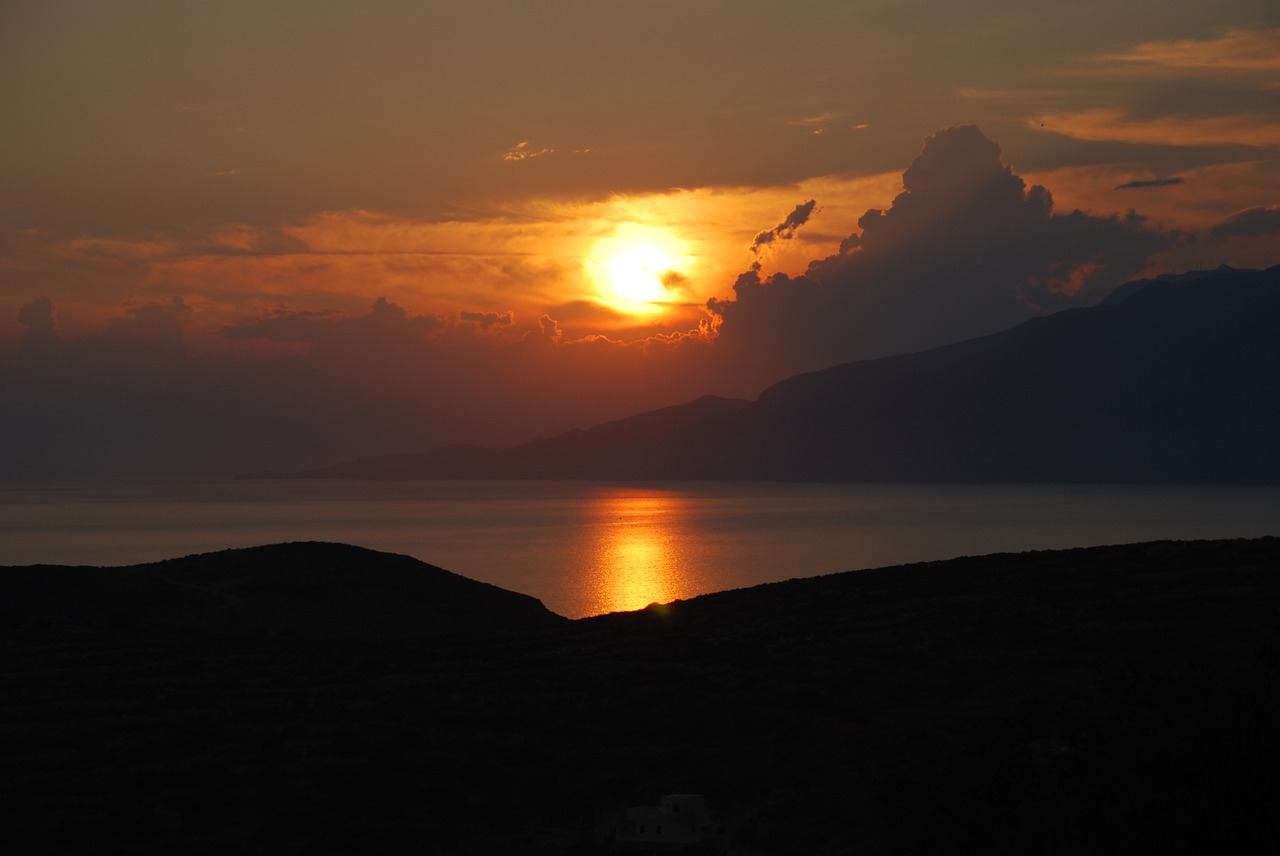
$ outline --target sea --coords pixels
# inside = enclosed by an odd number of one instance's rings
[[[577,481],[438,481],[250,480],[221,479],[208,481],[0,488],[0,566],[40,564],[127,565],[205,552],[290,541],[331,541],[409,555],[467,577],[534,596],[557,614],[578,618],[799,577],[988,553],[1068,548],[1165,539],[1182,540],[1280,535],[1280,486],[904,485],[756,483],[612,483]]]

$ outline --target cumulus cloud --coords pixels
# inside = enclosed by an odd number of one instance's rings
[[[903,190],[886,210],[869,209],[858,222],[861,232],[844,242],[838,254],[812,262],[803,276],[765,275],[758,263],[737,279],[732,300],[711,300],[707,308],[719,321],[720,345],[741,363],[752,363],[779,376],[848,360],[910,351],[1000,330],[1040,312],[1094,299],[1111,287],[1142,272],[1151,256],[1175,239],[1147,228],[1137,214],[1100,217],[1077,211],[1054,213],[1052,195],[1042,186],[1029,187],[1001,160],[999,146],[972,126],[945,129],[927,140],[921,153],[903,174]]]
[[[1280,207],[1271,207],[1257,206],[1239,212],[1212,228],[1210,234],[1214,237],[1260,237],[1280,235]]]
[[[785,240],[793,238],[797,230],[807,222],[816,205],[816,200],[811,199],[806,202],[798,204],[793,210],[783,221],[773,228],[758,233],[755,237],[750,248],[752,253],[758,255],[762,248],[778,240]]]

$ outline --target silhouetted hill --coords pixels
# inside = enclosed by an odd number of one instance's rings
[[[209,588],[234,582],[247,600],[295,603],[314,582],[338,601],[346,584],[360,587],[389,557],[338,545],[286,545],[124,569],[73,569],[83,580],[54,569],[0,569],[0,848],[5,853],[330,853],[603,854],[615,851],[610,824],[622,809],[671,793],[705,793],[738,852],[764,856],[860,853],[1250,853],[1271,850],[1280,780],[1280,538],[1210,542],[1168,542],[977,557],[788,581],[598,618],[508,624],[501,598],[491,621],[472,613],[474,633],[385,635],[374,620],[354,624],[342,639],[322,639],[240,622],[232,632],[153,618],[150,610],[201,609]],[[425,565],[404,560],[405,584],[413,590]],[[296,557],[297,567],[272,576],[281,555]]]
[[[1263,271],[1221,270],[1153,281],[1094,307],[1063,311],[990,336],[910,355],[847,364],[791,378],[765,390],[755,402],[710,397],[506,449],[454,446],[421,453],[370,458],[299,473],[291,477],[398,479],[481,478],[693,479],[830,481],[1177,482],[1274,482],[1280,480],[1280,306],[1280,266]]]
[[[1154,282],[1187,282],[1215,275],[1257,272],[1250,269],[1237,269],[1223,263],[1214,269],[1206,270],[1192,270],[1177,274],[1161,274],[1152,279],[1145,279],[1128,282],[1116,288],[1098,303],[1104,305],[1117,303],[1127,299]]]
[[[6,608],[81,627],[92,627],[104,622],[129,627],[156,625],[238,634],[285,633],[314,638],[422,636],[447,633],[480,632],[545,626],[563,621],[537,599],[466,578],[406,556],[323,542],[299,542],[223,551],[122,568],[39,566],[1,568]]]

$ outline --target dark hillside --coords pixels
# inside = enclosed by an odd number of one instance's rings
[[[763,435],[796,451],[785,470],[812,480],[829,475],[868,481],[1215,482],[1273,481],[1280,477],[1280,452],[1270,438],[1280,435],[1280,354],[1280,267],[1263,272],[1227,272],[1189,281],[1153,283],[1120,303],[1063,311],[998,334],[923,353],[837,367],[787,380],[763,392],[757,404]]]
[[[463,577],[409,557],[333,543],[299,542],[202,554],[124,568],[59,567],[43,566],[3,569],[8,609],[84,627],[105,621],[139,627],[191,629],[240,634],[293,634],[309,638],[348,637],[366,638],[419,636],[462,631],[488,631],[545,626],[565,621],[533,598]]]
[[[110,598],[103,582],[40,588],[31,576],[60,569],[0,569],[0,808],[0,849],[7,853],[606,853],[616,812],[668,793],[705,793],[740,854],[1258,852],[1274,841],[1273,810],[1280,793],[1280,538],[1244,541],[1174,542],[978,557],[777,583],[629,613],[582,620],[483,621],[389,639],[367,618],[352,622],[343,638],[306,636],[245,623],[176,620],[175,609],[194,616],[212,586],[275,608],[304,596],[295,586],[316,581],[297,566],[264,586],[243,564],[293,547],[235,551],[131,569],[71,570],[133,580],[129,595]],[[419,599],[422,573],[340,545],[306,545],[306,562],[336,587],[321,598],[337,605],[345,586],[379,576],[382,602]]]

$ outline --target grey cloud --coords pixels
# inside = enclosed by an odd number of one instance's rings
[[[1145,180],[1137,180],[1128,182],[1120,185],[1113,189],[1117,190],[1151,188],[1178,185],[1184,183],[1184,179],[1179,177],[1172,177],[1172,178]]]
[[[1210,235],[1216,237],[1256,237],[1280,235],[1280,207],[1269,207],[1257,206],[1238,212],[1212,228]]]

